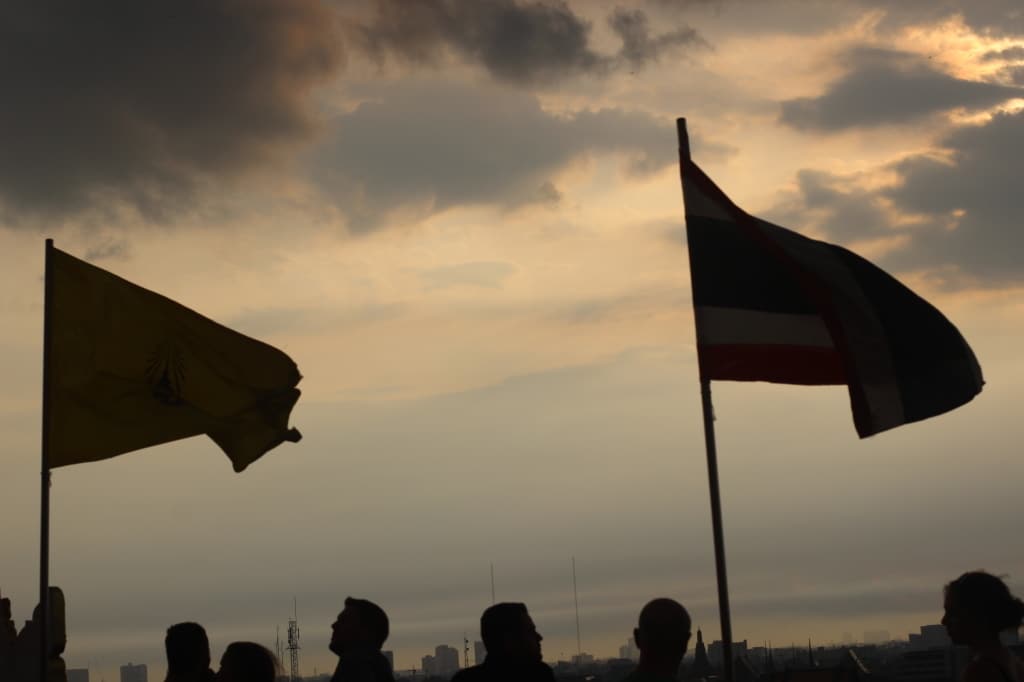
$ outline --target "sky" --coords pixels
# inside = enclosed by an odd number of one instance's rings
[[[844,389],[720,383],[713,385],[734,634],[753,643],[828,642],[884,628],[899,638],[941,618],[941,585],[968,569],[988,568],[1024,592],[1024,550],[1020,546],[1024,373],[1018,342],[1024,329],[1024,11],[1017,0],[661,0],[568,2],[521,0],[295,0],[51,3],[16,0],[0,8],[0,149],[0,316],[1,591],[22,623],[37,597],[43,240],[287,351],[305,376],[293,420],[305,438],[275,449],[240,475],[204,436],[53,472],[51,582],[67,592],[68,662],[112,681],[120,664],[144,661],[162,679],[162,632],[172,623],[192,619],[207,626],[216,656],[234,639],[272,643],[297,602],[304,673],[330,671],[329,626],[348,594],[375,600],[390,613],[397,668],[411,668],[436,645],[476,639],[479,614],[491,601],[490,565],[497,599],[528,603],[551,661],[570,657],[577,648],[571,567],[575,556],[583,650],[615,655],[647,599],[666,595],[684,602],[708,640],[719,637],[712,545],[675,120],[686,116],[695,160],[741,208],[812,237],[840,243],[884,267],[935,304],[959,327],[979,358],[987,383],[980,397],[952,413],[859,441]]]

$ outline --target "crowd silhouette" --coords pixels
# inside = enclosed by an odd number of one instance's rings
[[[1024,602],[1013,595],[1001,578],[983,571],[971,571],[945,585],[942,623],[954,645],[966,647],[970,654],[961,682],[1024,682],[1024,664],[1000,639],[1001,633],[1019,628],[1024,622]],[[486,651],[486,659],[456,673],[450,682],[555,682],[554,670],[543,661],[542,636],[524,603],[504,602],[487,607],[480,618],[480,636]],[[165,639],[167,666],[166,682],[275,682],[282,668],[272,652],[256,642],[237,641],[227,645],[215,673],[211,667],[211,652],[206,630],[196,622],[183,622],[168,627]],[[390,633],[389,617],[381,607],[369,600],[349,597],[331,627],[330,650],[339,657],[331,682],[395,682],[394,672],[381,650]],[[677,601],[664,597],[651,600],[641,608],[633,634],[640,656],[634,668],[624,682],[673,682],[678,679],[691,636],[691,619],[686,609]],[[38,652],[38,609],[20,633],[13,625],[8,599],[0,599],[0,682],[34,682],[39,679],[38,668],[31,665]],[[59,611],[50,622],[57,623],[48,678],[52,682],[67,681],[62,656],[66,639],[63,633],[63,594],[52,588]]]

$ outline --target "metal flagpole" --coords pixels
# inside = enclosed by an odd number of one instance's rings
[[[52,326],[51,322],[53,287],[52,258],[53,240],[48,238],[45,242],[44,306],[43,341],[41,460],[40,517],[40,590],[39,605],[40,613],[38,627],[40,641],[39,658],[39,682],[46,682],[48,669],[50,629],[49,568],[49,524],[51,475],[49,462],[51,358],[52,344]]]
[[[717,580],[720,621],[723,656],[723,676],[725,682],[734,682],[734,663],[732,655],[732,635],[724,544],[724,540],[714,426],[714,416],[711,395],[710,380],[702,376],[700,380],[711,511]],[[681,176],[685,173],[685,168],[690,159],[689,141],[684,118],[678,118],[677,123]],[[680,177],[684,183],[686,178]]]

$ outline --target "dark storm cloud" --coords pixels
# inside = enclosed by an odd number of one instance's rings
[[[351,28],[353,44],[381,63],[391,56],[410,63],[439,63],[447,50],[466,62],[479,63],[497,80],[519,84],[550,83],[569,76],[585,74],[603,75],[619,67],[639,68],[661,56],[665,51],[678,46],[704,44],[694,29],[684,27],[652,35],[646,15],[640,10],[616,10],[607,20],[623,44],[618,54],[603,54],[592,48],[591,24],[561,0],[378,0],[372,18],[364,23],[356,21]]]
[[[571,162],[592,153],[618,153],[624,157],[628,174],[640,175],[659,170],[675,162],[674,132],[671,122],[640,112],[609,108],[560,116],[544,111],[535,96],[499,87],[477,87],[439,81],[406,83],[380,91],[351,112],[335,119],[333,137],[317,151],[314,163],[316,182],[350,218],[350,226],[357,231],[375,228],[384,213],[404,205],[417,206],[428,213],[460,204],[492,204],[510,208],[531,204],[548,204],[559,197],[550,177]]]
[[[851,128],[911,123],[941,112],[962,108],[974,110],[983,109],[1022,95],[1022,89],[955,78],[937,70],[925,59],[906,53],[872,49],[858,49],[846,55],[849,71],[836,81],[821,96],[800,98],[782,102],[780,121],[793,128],[826,132],[833,132]]]
[[[156,221],[172,215],[199,192],[275,157],[281,147],[305,138],[312,124],[306,96],[312,86],[331,73],[340,62],[339,41],[332,14],[315,0],[180,0],[176,2],[142,2],[111,0],[99,3],[15,1],[0,8],[0,82],[4,83],[4,104],[0,112],[0,204],[9,223],[32,219],[52,221],[96,211],[107,213],[125,205]]]

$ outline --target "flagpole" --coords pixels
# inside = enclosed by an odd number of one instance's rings
[[[725,557],[723,523],[722,518],[713,411],[710,382],[702,373],[700,378],[703,418],[715,557],[723,657],[723,677],[725,682],[734,682],[734,663],[732,655],[732,633]],[[685,172],[685,167],[690,159],[690,150],[685,118],[677,118],[677,125],[681,174]]]
[[[50,616],[49,593],[49,533],[50,487],[51,478],[49,456],[50,414],[50,381],[52,338],[51,318],[53,289],[52,258],[53,240],[48,238],[45,242],[44,306],[43,339],[41,463],[40,555],[39,640],[39,682],[46,682],[48,669]]]

